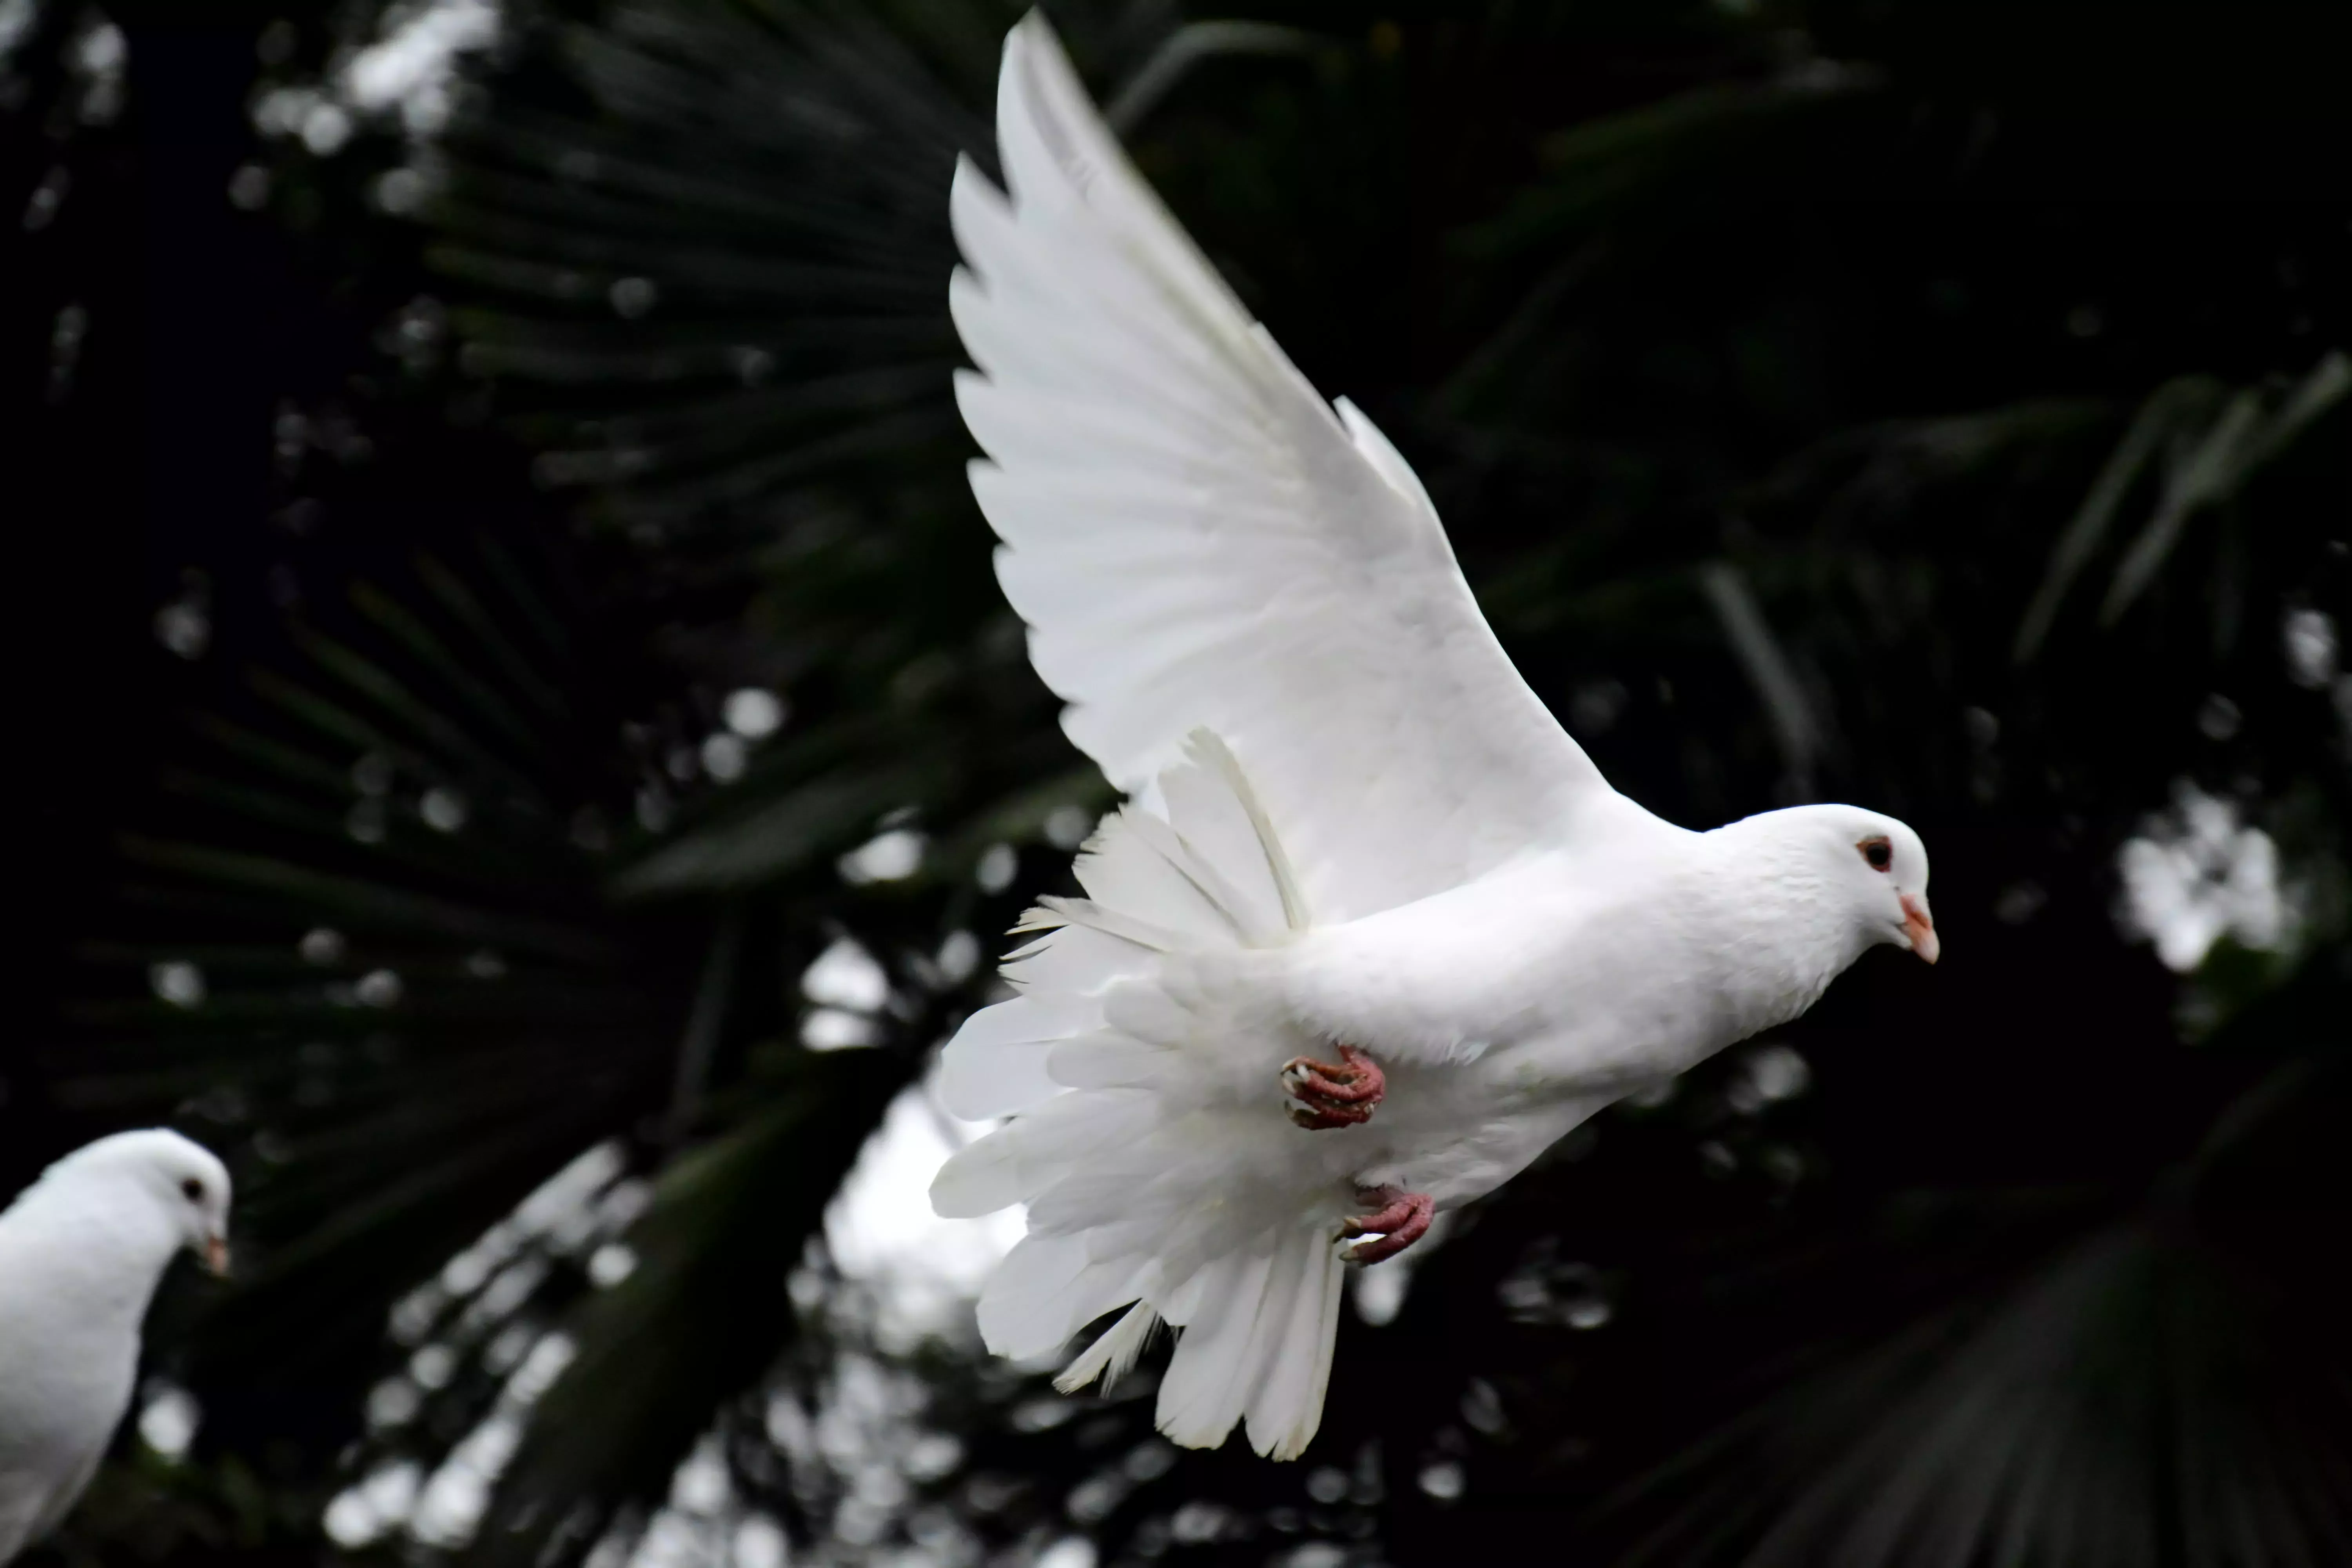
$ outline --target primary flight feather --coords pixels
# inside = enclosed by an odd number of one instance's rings
[[[1261,1454],[1295,1458],[1316,1431],[1328,1379],[1343,1268],[1409,1247],[1437,1212],[1489,1192],[1601,1107],[1803,1011],[1864,949],[1889,942],[1935,959],[1925,848],[1901,822],[1848,805],[1801,806],[1693,834],[1618,795],[1519,677],[1483,619],[1424,489],[1393,446],[1349,403],[1326,404],[1246,311],[1128,163],[1035,14],[1007,37],[997,97],[1003,191],[965,161],[953,180],[953,317],[976,369],[958,375],[960,408],[988,458],[971,466],[973,493],[1002,542],[996,570],[1072,738],[1129,797],[1078,857],[1083,899],[1046,899],[1003,972],[1019,995],[973,1015],[945,1050],[940,1092],[959,1116],[1011,1119],[949,1162],[931,1192],[946,1216],[1027,1204],[1029,1233],[992,1276],[979,1305],[983,1337],[1001,1354],[1045,1354],[1104,1313],[1128,1309],[1063,1374],[1065,1389],[1126,1371],[1161,1321],[1179,1332],[1159,1394],[1159,1426],[1180,1444],[1215,1446],[1240,1422]]]

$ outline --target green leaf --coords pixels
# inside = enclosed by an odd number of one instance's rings
[[[652,1500],[666,1493],[671,1473],[722,1404],[751,1386],[794,1339],[796,1318],[787,1279],[821,1228],[824,1208],[889,1101],[907,1081],[908,1061],[889,1052],[860,1050],[794,1055],[784,1080],[762,1086],[761,1102],[740,1125],[672,1163],[657,1179],[652,1202],[627,1237],[637,1264],[619,1284],[588,1297],[561,1328],[574,1348],[566,1368],[533,1407],[522,1444],[503,1474],[471,1552],[476,1562],[532,1563],[550,1542],[576,1552],[595,1537],[604,1504],[625,1498]]]

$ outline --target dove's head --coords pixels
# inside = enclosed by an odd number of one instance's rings
[[[1931,964],[1941,952],[1927,896],[1929,868],[1925,845],[1910,827],[1897,819],[1855,806],[1826,805],[1801,809],[1819,817],[1822,839],[1817,851],[1835,870],[1830,885],[1845,889],[1870,942],[1904,945]]]
[[[1941,951],[1927,900],[1928,859],[1921,839],[1906,824],[1882,814],[1844,805],[1817,805],[1769,812],[1734,826],[1757,836],[1748,842],[1769,846],[1764,858],[1777,878],[1804,888],[1808,903],[1826,904],[1852,920],[1858,949],[1885,942],[1904,946],[1932,964]]]
[[[68,1180],[110,1203],[142,1202],[160,1215],[173,1239],[201,1258],[213,1273],[226,1275],[229,1267],[227,1231],[232,1186],[226,1168],[213,1152],[169,1130],[152,1129],[113,1134],[85,1146],[59,1161],[43,1180]]]

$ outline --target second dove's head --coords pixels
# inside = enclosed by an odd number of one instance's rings
[[[230,1179],[223,1163],[207,1150],[178,1133],[162,1128],[118,1133],[89,1144],[60,1162],[53,1173],[62,1176],[69,1171],[76,1181],[109,1184],[155,1205],[184,1245],[215,1274],[226,1275],[229,1266],[227,1233],[231,1195]]]

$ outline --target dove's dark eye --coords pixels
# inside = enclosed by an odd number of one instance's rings
[[[181,1184],[181,1190],[189,1201],[201,1203],[204,1198],[205,1190],[204,1183],[197,1178],[190,1177],[183,1180]]]
[[[1862,841],[1857,847],[1866,861],[1875,871],[1885,872],[1891,868],[1892,854],[1890,841],[1883,837]]]

